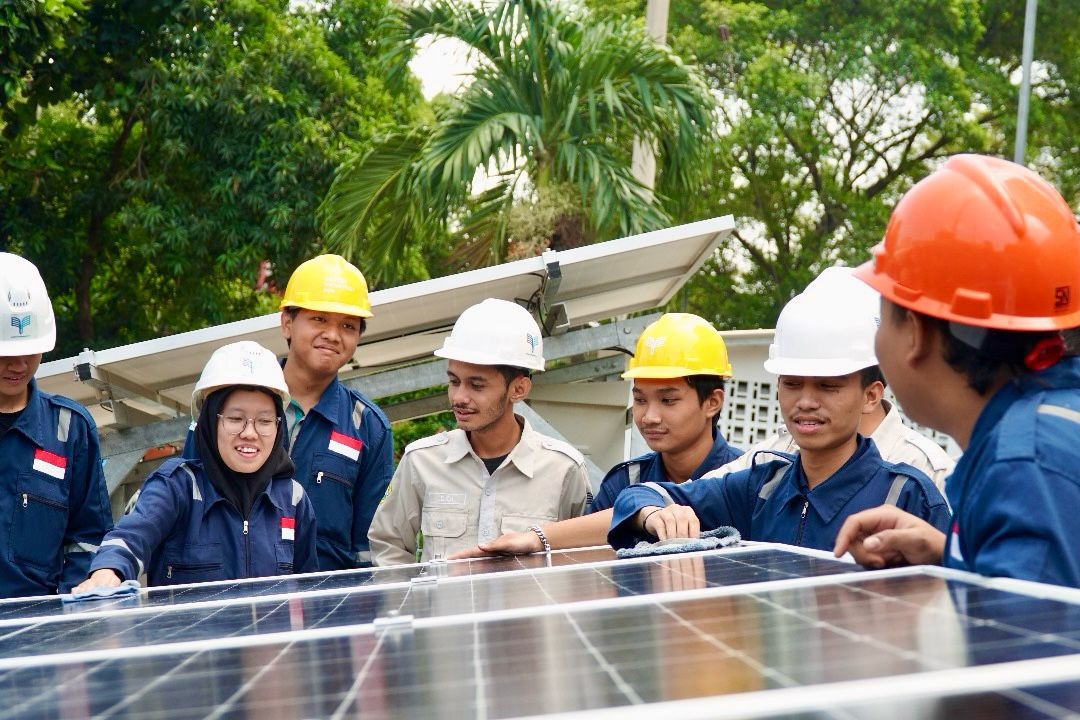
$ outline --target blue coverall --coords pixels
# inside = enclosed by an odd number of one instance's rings
[[[591,513],[612,507],[618,494],[627,487],[644,482],[668,482],[660,454],[653,452],[618,464],[611,468],[605,476],[595,498],[586,513]],[[742,455],[742,451],[728,444],[719,431],[714,427],[713,432],[714,441],[709,453],[704,460],[693,472],[689,479],[695,479],[710,471],[722,466]]]
[[[65,592],[86,578],[91,556],[112,526],[111,510],[103,474],[96,425],[84,408],[70,399],[40,391],[32,378],[28,386],[28,403],[14,424],[0,438],[0,478],[4,488],[0,495],[0,537],[6,538],[5,549],[0,558],[0,597],[15,597]]]
[[[908,465],[888,463],[882,459],[872,440],[859,436],[855,453],[838,471],[810,491],[798,455],[784,456],[780,453],[762,453],[751,468],[717,478],[706,478],[683,484],[638,485],[621,492],[616,502],[608,540],[614,548],[633,546],[637,541],[655,539],[632,529],[632,519],[643,507],[668,505],[658,488],[664,490],[675,503],[690,506],[698,517],[703,531],[726,525],[734,526],[745,540],[776,542],[831,551],[843,521],[851,514],[892,501],[896,506],[926,520],[943,531],[949,527],[950,515],[945,500],[924,473]],[[782,459],[761,461],[777,455]]]
[[[1080,531],[1076,524],[1080,515],[1080,358],[1070,358],[1040,372],[1028,374],[998,390],[983,409],[972,431],[970,442],[945,487],[955,515],[944,553],[944,565],[989,576],[1003,576],[1080,587]]]
[[[302,487],[287,475],[274,476],[265,490],[256,495],[247,522],[231,503],[218,493],[203,471],[200,459],[175,459],[165,462],[145,482],[133,512],[121,518],[114,529],[105,538],[91,564],[91,572],[107,567],[118,571],[124,580],[135,579],[145,569],[149,586],[168,585],[307,572],[318,570],[315,548],[316,527],[313,509]]]

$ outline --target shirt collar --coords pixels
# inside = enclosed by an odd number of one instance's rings
[[[539,434],[534,431],[526,419],[521,416],[515,414],[515,418],[522,429],[521,438],[508,455],[507,462],[513,463],[522,474],[532,479],[541,447],[541,440]],[[444,462],[450,464],[459,461],[467,455],[474,457],[477,461],[482,462],[473,450],[466,433],[460,429],[456,429],[447,434],[449,438]]]
[[[43,427],[43,419],[49,416],[46,411],[47,400],[37,387],[36,379],[31,378],[28,387],[27,405],[8,431],[18,431],[23,435],[34,445],[39,448],[44,447],[41,440],[49,430]]]
[[[730,447],[726,440],[720,432],[718,428],[714,425],[712,430],[713,436],[713,444],[709,452],[703,461],[693,472],[690,477],[691,480],[699,478],[706,473],[712,470],[720,467],[728,462],[732,454]]]
[[[781,502],[781,508],[793,499],[798,498],[809,501],[809,505],[826,524],[830,523],[849,501],[872,479],[880,465],[881,458],[876,447],[872,441],[859,434],[855,452],[840,469],[812,490],[808,490],[808,484],[800,462],[796,462],[789,482],[781,483],[774,494]]]
[[[882,400],[882,404],[886,411],[885,416],[874,431],[870,437],[878,447],[879,453],[884,457],[890,455],[892,450],[904,439],[904,426],[899,411],[892,403]]]

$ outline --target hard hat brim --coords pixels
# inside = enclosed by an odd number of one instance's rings
[[[374,317],[373,313],[368,309],[359,306],[332,302],[308,301],[300,302],[291,300],[289,301],[283,301],[279,307],[280,310],[292,307],[318,312],[331,312],[355,317],[368,318]]]
[[[728,378],[732,376],[731,368],[725,371],[719,368],[692,368],[676,366],[645,366],[628,370],[620,376],[625,379],[671,379],[703,375],[711,375]]]
[[[477,365],[490,366],[507,365],[541,372],[545,370],[544,363],[531,362],[524,359],[520,362],[508,362],[506,357],[476,349],[467,349],[456,347],[448,348],[444,347],[435,350],[433,354],[438,357]]]
[[[868,361],[811,358],[786,358],[782,359],[769,359],[764,362],[764,368],[767,372],[780,376],[811,377],[842,377],[876,365],[877,360]]]
[[[0,341],[0,356],[8,357],[43,354],[52,351],[55,347],[55,328],[43,337],[28,339],[13,339]]]

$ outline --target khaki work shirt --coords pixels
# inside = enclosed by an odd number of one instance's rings
[[[934,441],[904,424],[898,410],[890,403],[882,401],[887,410],[886,416],[871,435],[883,459],[891,463],[906,463],[924,472],[931,480],[940,492],[944,493],[945,480],[955,467],[955,461]],[[756,444],[737,459],[706,474],[702,477],[718,477],[750,467],[754,453],[761,451],[775,451],[794,453],[799,450],[787,428],[781,427],[778,433]]]
[[[507,532],[524,531],[529,527],[582,515],[587,503],[588,477],[582,454],[568,444],[536,432],[518,415],[522,438],[492,475],[473,450],[464,430],[457,429],[418,440],[407,446],[385,496],[377,510],[368,535],[374,564],[381,566],[414,562],[417,545],[417,531],[423,531],[423,561],[440,558],[494,539]]]

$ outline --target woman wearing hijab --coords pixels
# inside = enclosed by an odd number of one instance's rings
[[[105,538],[91,563],[90,577],[73,591],[80,592],[99,587],[113,587],[146,573],[149,585],[178,584],[316,571],[315,516],[301,485],[292,479],[294,468],[283,443],[283,402],[288,390],[280,367],[272,353],[255,342],[245,341],[224,346],[212,354],[193,392],[193,413],[198,413],[195,434],[196,458],[168,460],[146,480],[133,512],[123,517]]]

